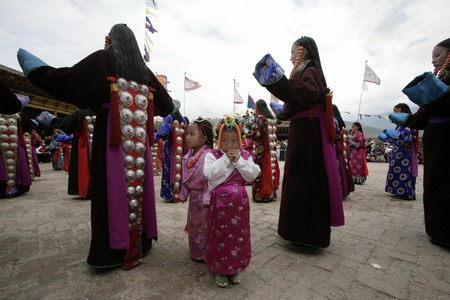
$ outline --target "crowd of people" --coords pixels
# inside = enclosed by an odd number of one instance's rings
[[[50,117],[50,125],[72,135],[71,150],[62,145],[69,137],[57,137],[55,141],[62,150],[63,163],[73,175],[69,180],[68,193],[91,199],[91,243],[87,263],[94,268],[121,267],[126,270],[136,267],[150,250],[158,235],[156,218],[154,174],[162,173],[160,197],[167,202],[189,202],[186,226],[190,255],[193,260],[202,261],[215,276],[215,283],[221,287],[242,282],[241,273],[251,262],[250,198],[256,203],[280,201],[278,233],[282,238],[298,245],[324,249],[331,243],[331,227],[345,225],[343,201],[356,187],[368,181],[367,161],[389,161],[385,191],[405,200],[415,200],[415,183],[419,146],[417,129],[425,129],[423,148],[425,159],[425,177],[424,194],[426,230],[433,243],[450,246],[450,234],[448,160],[440,159],[448,149],[450,118],[448,95],[449,74],[448,69],[450,39],[440,43],[433,51],[433,63],[437,71],[433,83],[442,89],[441,95],[407,95],[422,108],[413,115],[406,104],[398,104],[390,117],[398,126],[396,130],[386,130],[378,136],[383,143],[378,145],[372,140],[365,141],[362,125],[357,122],[347,131],[327,85],[316,43],[311,37],[300,37],[291,47],[292,72],[286,76],[283,70],[268,53],[257,63],[253,74],[259,84],[284,103],[272,112],[263,99],[257,101],[253,117],[241,120],[228,116],[215,125],[205,118],[198,118],[191,122],[179,113],[179,103],[173,100],[142,59],[134,34],[125,24],[116,24],[105,38],[105,48],[91,54],[71,68],[53,68],[22,48],[18,53],[18,58],[25,75],[31,83],[61,100],[77,106],[81,109],[63,120]],[[8,196],[28,183],[14,168],[14,177],[0,172],[0,184]],[[17,146],[8,134],[17,127],[12,119],[2,130],[2,154],[10,155]],[[2,113],[17,113],[21,108],[6,87],[1,99]],[[287,141],[277,141],[277,123],[290,120]],[[165,117],[163,126],[157,131],[152,118],[157,115]],[[279,160],[284,160],[284,180],[280,182]],[[6,159],[6,171],[12,170],[10,160]],[[248,195],[245,188],[252,185],[252,194]],[[17,170],[22,160],[17,158]]]

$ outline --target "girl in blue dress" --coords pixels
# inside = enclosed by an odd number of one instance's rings
[[[385,138],[393,145],[393,149],[389,166],[386,183],[385,191],[401,199],[408,200],[415,200],[415,188],[416,178],[418,174],[417,143],[417,138],[418,138],[416,130],[406,127],[397,127],[396,130],[385,130]],[[404,103],[399,103],[394,108],[394,112],[398,112],[411,114],[411,111],[408,105]]]

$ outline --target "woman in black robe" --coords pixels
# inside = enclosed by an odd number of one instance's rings
[[[122,265],[125,270],[135,267],[140,262],[140,258],[150,250],[152,239],[157,239],[155,218],[152,230],[144,230],[141,234],[139,253],[139,259],[128,265],[126,258],[130,254],[127,250],[128,243],[121,247],[113,247],[110,234],[111,226],[115,226],[118,220],[114,219],[109,220],[108,201],[109,196],[107,192],[111,187],[107,186],[108,176],[114,176],[118,174],[108,174],[106,154],[110,143],[113,138],[121,138],[115,130],[111,136],[111,140],[107,137],[108,126],[114,126],[115,119],[107,117],[111,109],[111,116],[119,111],[113,111],[114,103],[110,103],[111,89],[111,80],[119,77],[147,85],[153,93],[154,112],[148,111],[148,124],[153,125],[153,115],[167,116],[175,109],[171,98],[151,70],[147,68],[141,54],[133,32],[124,24],[118,24],[113,26],[108,36],[105,37],[105,49],[96,51],[85,58],[71,68],[55,68],[48,66],[39,59],[23,50],[19,50],[18,59],[25,74],[33,84],[61,100],[83,109],[88,107],[97,113],[93,142],[91,173],[91,218],[92,236],[89,254],[87,261],[90,266],[98,268],[104,268]],[[154,189],[152,198],[146,207],[154,207]],[[152,144],[153,134],[153,129],[147,138]],[[126,194],[126,191],[119,191]]]
[[[417,129],[424,130],[423,137],[424,167],[424,185],[423,196],[426,232],[432,243],[450,246],[450,161],[448,158],[450,151],[450,93],[447,88],[446,93],[438,99],[429,103],[417,104],[422,105],[416,113],[408,116],[405,123],[400,124],[396,124],[402,127],[409,127]],[[435,73],[440,80],[446,85],[450,85],[450,73],[449,69],[450,53],[450,39],[446,39],[434,47],[432,54],[432,62],[435,68]]]
[[[89,169],[90,160],[89,158],[88,131],[85,125],[86,117],[94,116],[96,114],[89,108],[77,110],[64,118],[57,118],[53,119],[50,126],[53,128],[61,129],[66,135],[73,135],[73,139],[71,140],[70,163],[68,174],[68,195],[77,195],[82,199],[86,199],[90,198],[89,185],[90,174]],[[80,154],[79,149],[83,149]]]
[[[273,68],[273,60],[270,56],[265,62],[265,66],[257,65],[255,74],[256,78],[259,70],[269,69],[268,75],[270,79],[263,83],[259,80],[273,95],[285,103],[279,118],[290,121],[288,136],[288,143],[282,188],[278,232],[281,237],[295,243],[320,248],[327,248],[330,243],[331,226],[342,226],[344,222],[341,193],[336,161],[336,154],[332,143],[334,136],[328,140],[324,135],[334,133],[331,100],[327,103],[327,86],[321,65],[318,49],[313,39],[308,37],[302,37],[293,44],[291,51],[294,68],[289,79],[281,74],[276,79],[277,67]],[[331,120],[325,133],[322,120],[326,109]],[[325,154],[325,146],[332,151],[329,155]]]

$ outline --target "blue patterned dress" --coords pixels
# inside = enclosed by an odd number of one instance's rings
[[[173,201],[173,186],[170,185],[170,171],[171,159],[172,137],[171,127],[172,119],[170,115],[164,118],[164,125],[161,126],[157,139],[161,138],[164,142],[164,155],[162,167],[161,189],[160,194],[161,198],[167,201]]]
[[[156,141],[160,139],[164,140],[164,157],[162,163],[162,169],[161,186],[160,197],[169,202],[174,202],[175,198],[174,197],[174,187],[173,180],[171,181],[172,176],[175,176],[171,173],[174,172],[172,169],[174,157],[172,137],[173,137],[172,128],[173,117],[170,115],[164,118],[164,124],[161,126],[158,134],[156,134]],[[187,119],[183,118],[184,124],[188,124]],[[183,156],[185,151],[183,149]]]
[[[416,136],[415,131],[408,128],[403,128],[397,127],[397,139],[389,139],[393,146],[393,149],[387,177],[385,191],[406,200],[415,200],[415,185],[417,174],[417,155],[413,155],[414,151]]]

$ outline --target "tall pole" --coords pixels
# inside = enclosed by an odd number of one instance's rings
[[[365,72],[367,64],[367,60],[366,59],[365,65],[363,78],[361,91],[360,98],[359,106],[358,110],[357,119],[356,121],[358,121],[360,116],[360,110],[362,101],[362,97],[364,88],[364,83],[365,85],[364,80]]]
[[[186,108],[186,96],[185,98],[186,92],[186,88],[185,86],[186,82],[185,84],[186,78],[186,73],[187,75],[186,71],[184,74],[183,83],[184,87],[183,88],[184,92],[184,96],[183,105],[184,105],[183,110],[184,111],[183,116],[186,116],[185,110]]]
[[[232,116],[236,115],[235,114],[235,102],[234,104],[235,100],[235,96],[236,86],[236,82],[234,78],[233,81],[233,87],[234,85],[233,92],[233,112]]]

